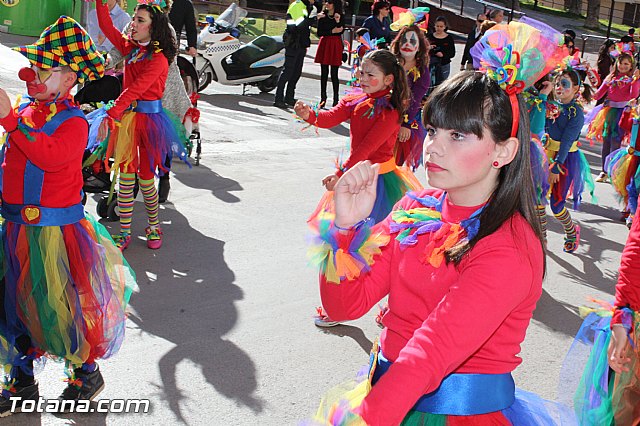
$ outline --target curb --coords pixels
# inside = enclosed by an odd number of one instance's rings
[[[319,82],[320,78],[320,75],[314,73],[302,71],[301,77],[304,77],[309,79],[318,80]],[[340,84],[345,85],[348,83],[348,80],[347,80],[340,78],[339,79]]]

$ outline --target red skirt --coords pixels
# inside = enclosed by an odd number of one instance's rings
[[[322,36],[319,42],[314,62],[325,65],[338,66],[342,65],[342,60],[343,44],[341,36]]]

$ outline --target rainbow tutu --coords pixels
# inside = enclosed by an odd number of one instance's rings
[[[8,221],[2,223],[2,247],[0,254],[4,315],[0,315],[0,361],[7,370],[12,367],[28,368],[28,361],[18,349],[17,340],[26,334],[31,340],[31,352],[59,360],[64,359],[76,366],[100,358],[108,358],[118,351],[124,339],[126,310],[130,297],[136,286],[135,275],[104,227],[89,216],[78,222],[61,226],[28,226]]]
[[[157,169],[167,173],[165,162],[166,157],[176,156],[188,164],[188,154],[186,148],[188,141],[181,121],[170,112],[162,108],[161,101],[137,101],[136,106],[132,109],[126,111],[118,124],[110,133],[109,137],[101,142],[97,140],[98,128],[107,115],[106,111],[103,107],[91,113],[87,116],[90,126],[88,149],[94,154],[94,158],[114,160],[112,168],[116,169],[121,168],[128,171],[137,170],[140,165],[139,155],[145,152],[152,174]]]
[[[625,108],[610,107],[605,104],[602,108],[596,107],[593,111],[597,111],[590,122],[588,129],[586,138],[592,143],[595,141],[602,143],[605,138],[609,138],[615,140],[621,140],[625,133],[623,129],[620,126],[620,121]],[[591,118],[590,114],[588,117],[585,117],[585,123],[587,118]]]
[[[625,208],[631,209],[633,206],[632,213],[635,213],[637,206],[637,197],[640,187],[640,170],[638,166],[640,162],[640,156],[628,153],[627,147],[612,152],[607,158],[605,164],[605,170],[610,177],[611,183]]]
[[[627,345],[627,357],[631,358],[628,371],[621,374],[614,373],[608,366],[608,348],[611,337],[611,310],[600,309],[589,314],[585,319],[563,363],[560,380],[562,387],[560,391],[568,399],[572,398],[573,407],[581,426],[622,425],[636,425],[640,420],[640,335],[638,331],[640,326],[640,315],[635,313],[633,319],[633,331],[630,336],[631,344]]]

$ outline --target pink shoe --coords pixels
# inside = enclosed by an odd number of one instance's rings
[[[128,246],[131,240],[131,238],[130,234],[129,234],[119,233],[121,234],[113,235],[111,236],[117,248],[119,248],[121,252],[125,250]]]
[[[147,245],[149,249],[157,249],[161,248],[162,244],[162,237],[163,233],[160,227],[155,228],[147,227],[145,230],[147,241]]]

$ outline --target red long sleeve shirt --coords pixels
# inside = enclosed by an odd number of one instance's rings
[[[458,266],[442,264],[438,269],[422,263],[420,259],[430,238],[429,233],[418,237],[418,245],[401,248],[393,233],[389,243],[376,258],[369,272],[352,281],[344,281],[338,285],[327,283],[321,275],[320,288],[323,306],[332,319],[340,321],[356,319],[365,314],[385,296],[389,294],[389,310],[382,319],[385,327],[381,335],[381,347],[385,357],[394,362],[356,410],[369,425],[398,425],[420,396],[435,390],[449,373],[481,373],[498,374],[512,372],[522,361],[517,355],[537,302],[542,292],[543,258],[541,244],[524,218],[517,213],[494,233],[480,240]],[[443,221],[458,222],[469,217],[479,207],[458,207],[446,201],[442,210]],[[423,205],[405,196],[399,203],[405,210]],[[375,226],[373,232],[389,232],[390,217]],[[338,245],[346,251],[350,236],[342,235]],[[431,189],[420,192],[419,197],[428,194],[438,196],[442,193]]]
[[[356,95],[343,97],[337,106],[328,111],[321,111],[317,115],[312,111],[306,121],[321,128],[332,128],[350,119],[351,152],[349,157],[343,165],[347,170],[360,161],[368,160],[374,163],[383,163],[394,157],[393,151],[400,125],[398,110],[378,107],[374,116],[369,117],[369,111],[377,99],[388,94],[390,90],[384,90],[370,95]],[[367,96],[363,102],[355,103],[357,98]],[[337,175],[341,176],[343,172],[338,170]]]
[[[113,25],[107,5],[97,0],[96,6],[98,21],[101,30],[118,51],[125,57],[126,64],[124,70],[123,90],[112,108],[108,110],[108,114],[114,119],[119,120],[126,109],[136,100],[159,100],[163,97],[168,70],[168,61],[162,52],[154,52],[150,58],[129,63],[128,55],[136,48],[143,50],[155,48],[151,43],[146,47],[141,47],[135,42],[126,37]]]
[[[3,164],[3,180],[2,197],[4,202],[11,204],[24,204],[24,176],[27,160],[45,171],[40,205],[44,207],[67,207],[78,204],[81,200],[82,178],[82,159],[88,136],[88,123],[82,117],[73,117],[63,122],[51,136],[41,132],[31,133],[35,140],[31,142],[18,128],[18,115],[31,124],[36,129],[40,129],[46,122],[46,118],[51,112],[50,107],[42,103],[33,103],[18,114],[14,110],[6,117],[0,120],[0,125],[10,134]],[[56,104],[59,112],[67,108],[61,101]]]
[[[622,254],[618,280],[616,287],[615,307],[623,307],[628,306],[636,312],[640,311],[640,220],[634,220],[628,239]],[[613,324],[622,322],[621,317],[622,311],[616,310],[612,319]]]

